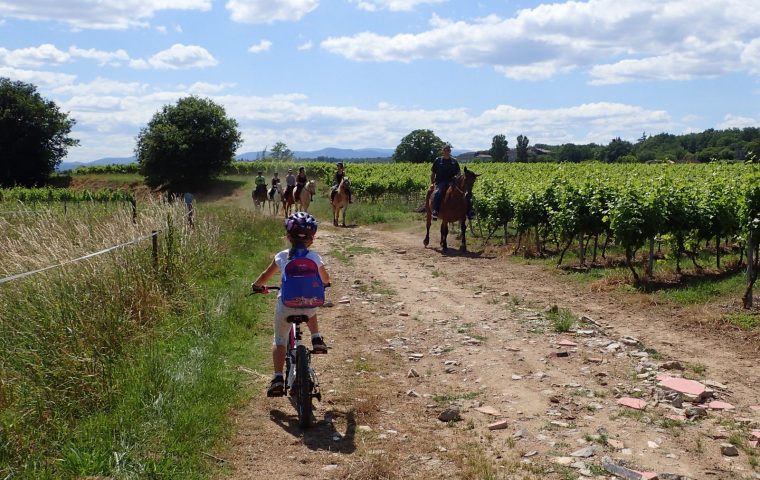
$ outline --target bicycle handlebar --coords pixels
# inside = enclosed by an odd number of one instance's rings
[[[251,291],[250,295],[257,294],[267,294],[271,290],[280,290],[281,288],[280,286],[268,285],[261,286],[257,286],[251,283]],[[329,288],[331,285],[331,283],[323,284],[324,288]]]

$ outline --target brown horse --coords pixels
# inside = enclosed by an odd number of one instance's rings
[[[334,226],[338,226],[340,214],[342,209],[342,226],[346,227],[345,217],[347,208],[349,201],[347,190],[350,188],[350,181],[345,175],[336,189],[334,195],[331,200],[331,204],[333,212],[333,222]]]
[[[252,199],[256,210],[263,209],[268,196],[267,194],[267,190],[265,185],[258,185],[252,192]]]
[[[286,189],[286,191],[282,194],[281,198],[284,215],[287,218],[291,213],[294,208],[295,202],[296,204],[295,197],[295,186],[290,189]]]
[[[459,222],[461,231],[461,238],[460,251],[466,252],[466,225],[468,209],[468,203],[465,195],[472,190],[474,184],[476,179],[479,175],[469,170],[465,166],[464,173],[457,176],[442,198],[440,211],[438,217],[441,222],[441,235],[440,246],[444,253],[447,249],[448,222]],[[432,184],[427,193],[426,202],[426,234],[423,243],[426,248],[429,243],[429,234],[432,218],[432,195],[434,188]]]

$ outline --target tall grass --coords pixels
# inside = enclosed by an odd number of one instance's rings
[[[43,215],[22,223],[5,222],[0,245],[0,276],[48,265],[129,240],[160,228],[158,266],[154,269],[150,240],[19,280],[0,285],[0,478],[76,478],[82,476],[196,478],[208,475],[207,453],[225,430],[226,412],[241,394],[238,374],[224,362],[232,358],[244,364],[253,360],[250,345],[260,332],[261,304],[231,293],[243,291],[242,272],[262,266],[282,241],[273,228],[256,228],[237,211],[210,212],[191,229],[183,221],[183,206],[154,203],[141,211],[134,226],[129,212],[75,218]]]

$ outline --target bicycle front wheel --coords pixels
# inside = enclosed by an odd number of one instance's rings
[[[311,382],[309,370],[309,357],[308,352],[305,346],[301,345],[297,347],[296,356],[296,400],[300,428],[308,428],[311,424],[313,411],[313,407],[311,395]]]

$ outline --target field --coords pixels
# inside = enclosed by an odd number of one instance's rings
[[[745,247],[756,186],[750,166],[637,166],[630,170],[597,166],[467,165],[482,175],[476,185],[475,241],[468,255],[423,248],[419,206],[429,173],[424,166],[403,166],[379,175],[377,166],[347,166],[358,199],[348,213],[349,228],[332,228],[326,190],[331,168],[316,171],[321,193],[311,206],[321,223],[316,249],[324,255],[333,278],[332,307],[321,309],[320,319],[331,353],[314,360],[326,399],[318,405],[314,430],[299,432],[288,400],[266,398],[273,298],[244,296],[250,282],[283,245],[280,220],[252,210],[249,175],[229,175],[198,194],[194,229],[186,223],[183,206],[140,198],[136,217],[124,201],[62,210],[40,199],[33,215],[2,215],[1,277],[48,266],[148,235],[143,240],[105,254],[0,285],[0,477],[33,478],[292,478],[576,478],[603,474],[603,457],[610,457],[636,469],[675,473],[693,478],[753,478],[758,460],[750,432],[760,427],[757,392],[758,311],[743,309]],[[690,415],[686,401],[680,409],[657,383],[662,374],[694,379],[712,389],[703,417]],[[135,180],[112,173],[106,182],[87,176],[77,181],[114,190]],[[624,211],[641,211],[649,231],[624,228]],[[677,199],[684,197],[691,223],[675,229]],[[623,396],[647,401],[646,410],[635,410],[616,403]],[[460,421],[441,422],[437,415],[450,406],[458,407]],[[722,455],[723,443],[738,446],[738,457]],[[727,411],[707,407],[711,399],[731,403]],[[506,429],[490,431],[488,424],[506,419]],[[160,229],[155,257],[149,233]],[[717,208],[729,221],[714,225]],[[652,239],[653,269],[647,266]],[[536,205],[534,221],[525,209]]]

